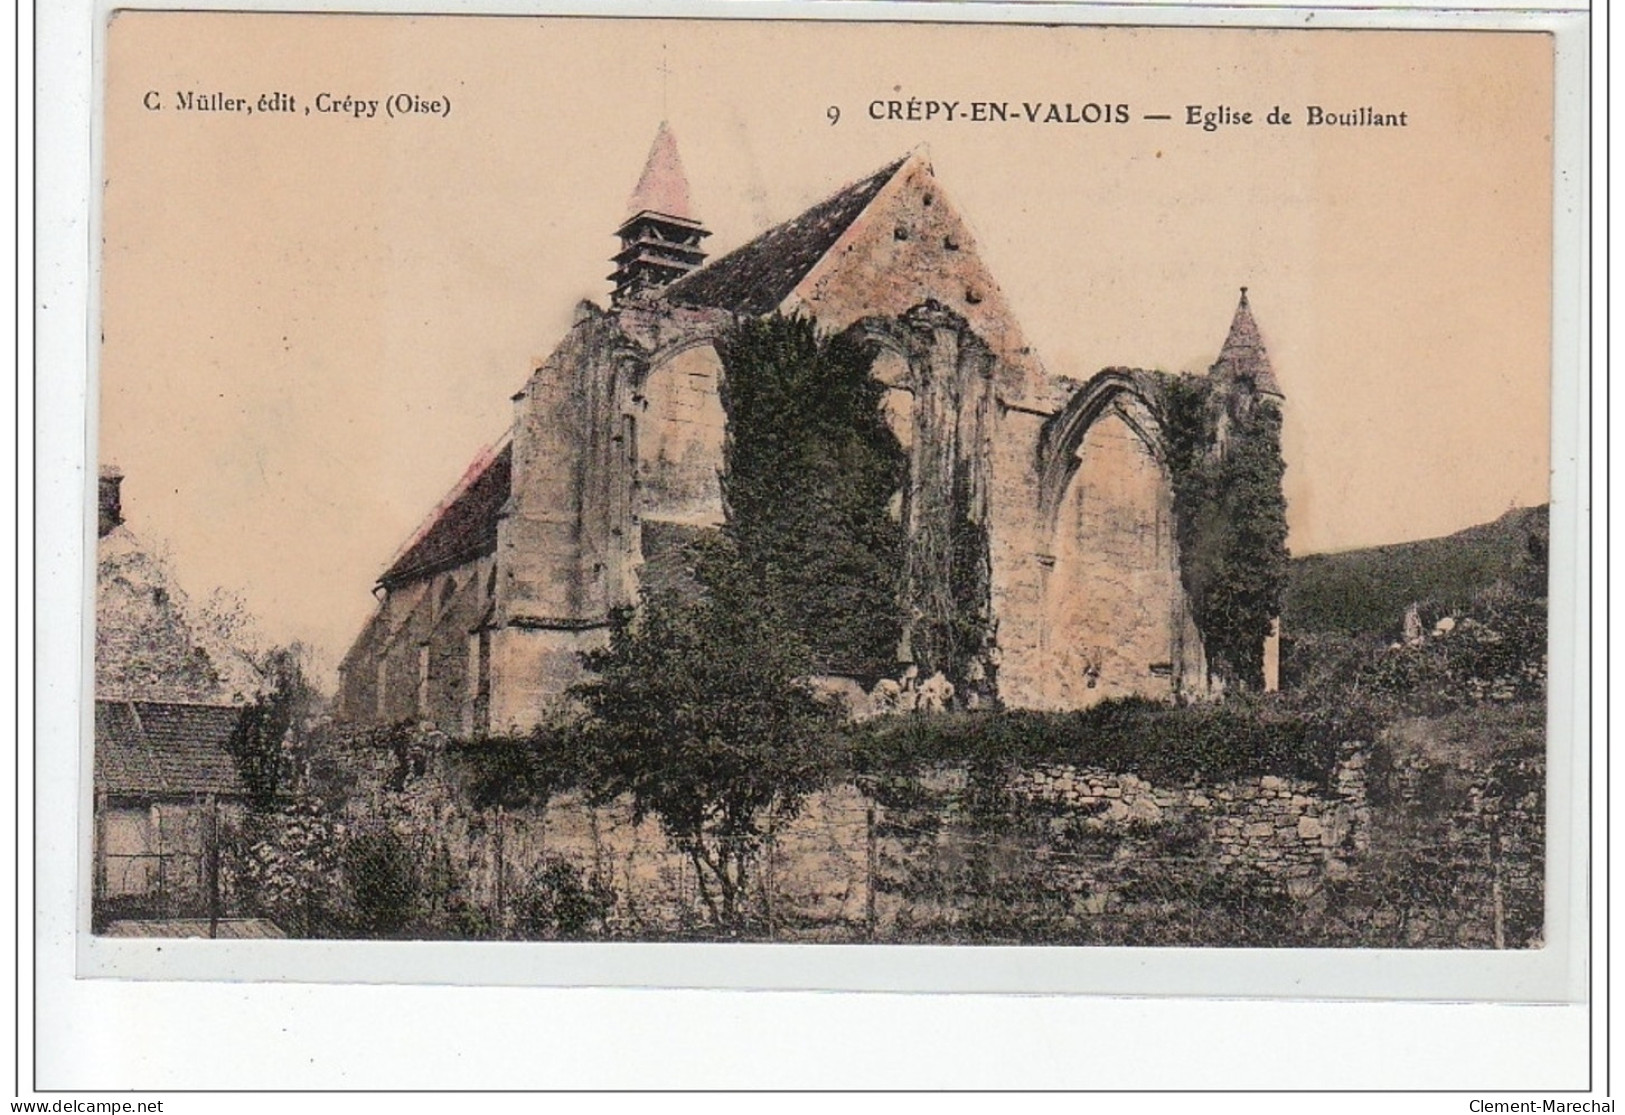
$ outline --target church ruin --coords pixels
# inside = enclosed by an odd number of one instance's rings
[[[510,434],[481,455],[377,581],[378,607],[341,665],[339,716],[365,724],[417,719],[464,738],[526,730],[582,676],[581,653],[605,644],[612,611],[637,600],[641,587],[669,576],[686,542],[724,522],[720,480],[726,431],[715,340],[739,317],[803,313],[827,331],[857,330],[879,352],[872,372],[887,389],[887,417],[910,462],[899,506],[905,533],[905,632],[897,653],[899,675],[918,657],[927,622],[948,591],[940,542],[958,515],[978,528],[985,628],[972,671],[1002,708],[1079,709],[1109,697],[1202,698],[1215,687],[1181,574],[1156,374],[1113,367],[1080,384],[1048,373],[1029,345],[925,155],[915,152],[836,192],[810,209],[710,263],[671,131],[662,124],[621,225],[609,309],[583,301],[570,331],[517,395]],[[1211,375],[1228,397],[1282,399],[1244,292]],[[1264,685],[1274,687],[1273,655],[1265,648]]]

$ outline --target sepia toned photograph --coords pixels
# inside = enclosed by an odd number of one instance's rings
[[[88,931],[113,938],[1537,950],[1547,946],[1553,358],[1553,37],[1544,33],[122,11],[106,31],[91,452],[96,468]]]

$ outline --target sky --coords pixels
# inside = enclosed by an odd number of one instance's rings
[[[1240,30],[124,12],[112,17],[105,96],[97,456],[121,468],[129,527],[168,555],[178,581],[199,599],[219,588],[241,597],[271,642],[305,641],[332,667],[375,605],[369,590],[398,547],[511,417],[511,398],[566,330],[579,299],[606,300],[615,229],[661,119],[671,122],[712,252],[721,253],[922,144],[1045,367],[1078,380],[1113,365],[1203,372],[1215,359],[1244,284],[1284,393],[1289,545],[1298,554],[1442,535],[1548,498],[1551,376],[1551,40],[1544,34]],[[1126,123],[1027,123],[1023,104],[1046,106],[1125,105]],[[1406,114],[1406,127],[1306,127],[1307,106]],[[254,113],[180,109],[180,92],[243,98]],[[1190,107],[1251,113],[1253,122],[1206,129],[1184,123]],[[906,119],[909,101],[955,103],[955,118]],[[383,102],[398,94],[451,109],[389,116]],[[1004,123],[969,120],[974,101],[1008,104]],[[378,102],[375,116],[323,109],[346,100]],[[262,95],[292,96],[294,112],[258,111]],[[872,104],[896,100],[904,119],[872,119]],[[1293,124],[1265,123],[1278,106]]]

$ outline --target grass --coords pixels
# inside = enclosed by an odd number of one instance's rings
[[[1440,538],[1297,558],[1292,562],[1282,615],[1283,630],[1293,635],[1324,633],[1396,636],[1408,605],[1428,600],[1449,609],[1462,609],[1498,579],[1507,579],[1526,550],[1531,533],[1545,534],[1546,506],[1511,510],[1499,519]]]

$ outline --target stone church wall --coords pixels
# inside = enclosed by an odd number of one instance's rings
[[[496,603],[497,623],[571,630],[605,623],[611,609],[625,602],[626,566],[631,562],[631,476],[635,451],[619,418],[619,393],[636,371],[639,354],[612,316],[584,302],[570,333],[515,399],[513,492],[498,531],[498,577]]]
[[[472,671],[477,670],[478,641],[473,631],[482,619],[490,601],[493,559],[486,557],[397,588],[386,597],[341,667],[339,716],[346,720],[385,724],[408,720],[431,723],[444,732],[461,736],[471,732]]]
[[[723,366],[714,348],[702,344],[681,352],[649,372],[640,391],[629,400],[638,461],[635,506],[639,519],[716,527],[724,520],[719,476],[723,467],[726,420],[718,390]]]
[[[1108,412],[1089,427],[1077,452],[1078,466],[1057,513],[1053,545],[1046,557],[1043,629],[1046,673],[1038,698],[1044,708],[1084,708],[1107,698],[1134,695],[1172,697],[1182,590],[1176,563],[1169,478],[1149,447],[1118,413]]]
[[[1065,408],[1078,385],[1050,376],[1031,351],[975,245],[923,158],[909,159],[786,297],[780,308],[809,314],[831,332],[860,324],[883,344],[877,374],[888,386],[888,416],[910,456],[910,480],[896,503],[908,540],[904,574],[908,620],[899,663],[964,672],[1013,708],[1077,708],[1117,694],[1163,696],[1204,686],[1199,639],[1187,616],[1173,548],[1166,474],[1117,419],[1103,419],[1078,448],[1085,459],[1057,532],[1045,502],[1040,450],[1049,422]],[[528,729],[581,673],[578,653],[602,644],[612,610],[637,600],[642,573],[665,570],[654,544],[681,530],[717,527],[723,518],[719,481],[727,430],[718,390],[723,370],[711,342],[733,317],[728,311],[679,306],[658,299],[632,299],[612,313],[583,302],[569,333],[514,399],[512,494],[497,525],[496,579],[489,637],[458,648],[413,626],[434,623],[438,603],[409,586],[396,592],[347,660],[343,713],[383,723],[427,712],[445,729]],[[986,554],[965,604],[967,575],[953,541],[965,518],[986,536]],[[982,647],[960,647],[966,608],[987,622]],[[417,648],[429,645],[427,683]]]

